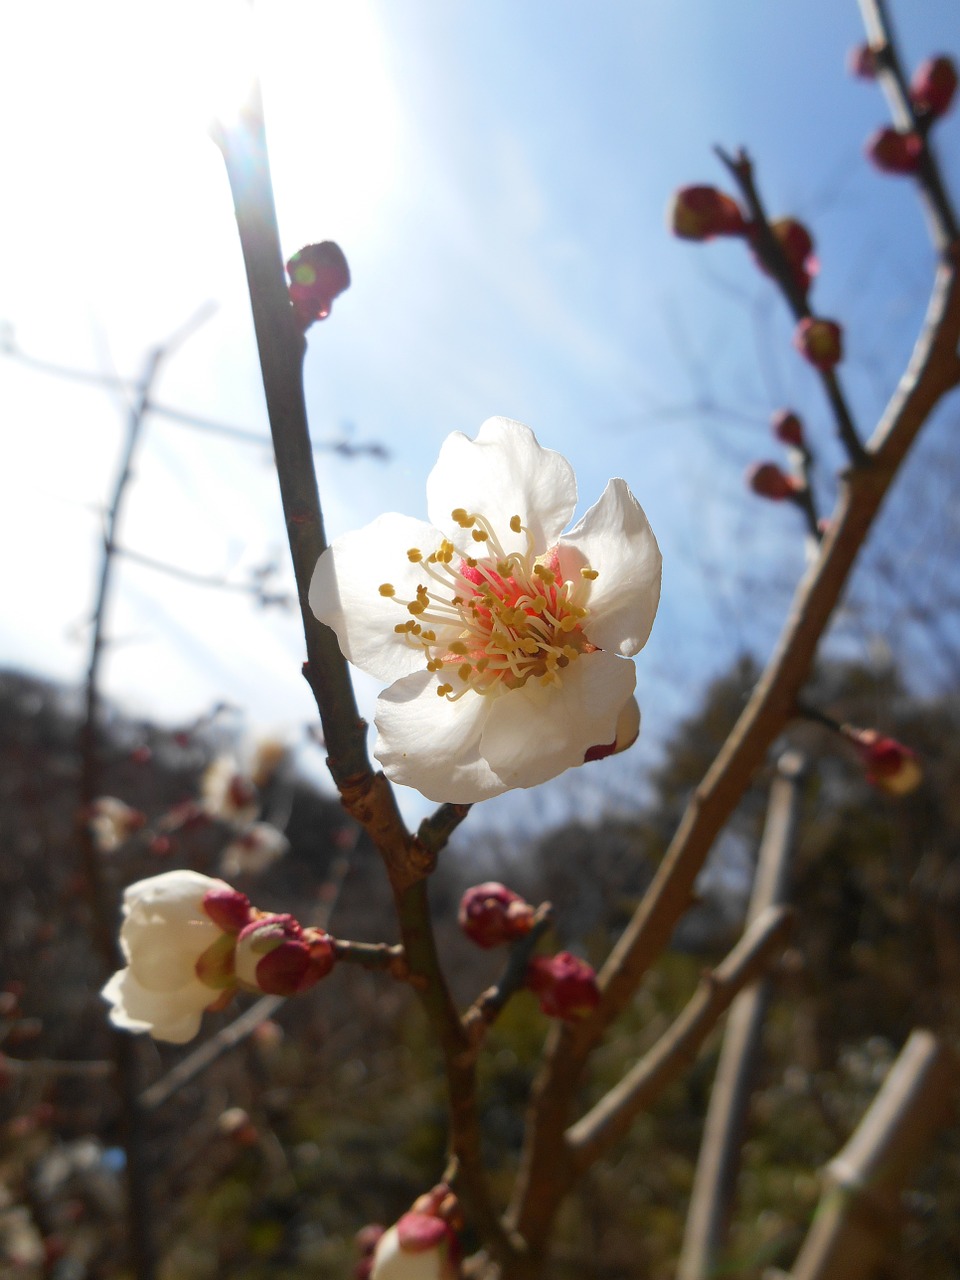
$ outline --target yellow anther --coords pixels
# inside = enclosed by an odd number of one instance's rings
[[[451,515],[454,521],[462,528],[471,528],[475,522],[475,517],[469,515],[464,508],[457,508],[452,511]]]
[[[543,596],[536,596],[531,598],[527,606],[531,610],[538,615],[543,613],[548,604]]]
[[[510,520],[510,527],[513,532],[520,533],[522,529],[521,517],[518,515],[513,515]]]
[[[443,665],[442,661],[438,659],[431,659],[427,664],[428,671],[432,672],[436,672],[442,669]]]
[[[438,686],[437,691],[438,696],[442,697],[453,692],[453,686],[445,683]]]
[[[407,624],[408,629],[411,634],[420,636],[422,629],[420,624],[410,620]]]
[[[449,651],[453,654],[460,656],[466,656],[468,652],[467,646],[461,641],[454,641],[449,647]]]
[[[381,596],[389,598],[395,596],[395,588],[389,583],[380,584],[379,591]]]
[[[559,626],[561,631],[568,633],[576,628],[578,624],[577,617],[569,614],[560,619]]]
[[[473,539],[478,542],[485,542],[489,539],[489,535],[484,529],[473,529],[472,534]]]
[[[540,646],[537,641],[529,637],[524,639],[520,640],[519,645],[523,652],[531,656],[536,654],[540,651]]]
[[[543,581],[547,583],[555,583],[555,575],[552,570],[541,564],[535,564],[533,568],[534,574]]]
[[[471,568],[476,568],[478,564],[478,560],[474,558],[468,557],[465,563]]]
[[[458,677],[464,682],[468,680],[472,670],[470,663],[464,663],[458,667]]]
[[[416,587],[416,594],[419,600],[427,601],[428,596],[427,588],[421,584]]]
[[[421,635],[421,638],[424,642],[431,643],[436,641],[436,633],[432,630],[424,630],[416,623],[413,629],[416,633]]]
[[[418,616],[426,610],[427,606],[426,602],[420,600],[411,602],[407,606],[407,611],[415,616]]]
[[[509,561],[499,561],[496,566],[497,572],[501,577],[506,577],[510,575],[511,565]]]
[[[596,580],[599,575],[597,570],[584,567],[580,569],[580,574],[582,578],[589,580]]]
[[[489,664],[489,657],[484,656],[475,663],[475,668],[478,673],[483,673]]]
[[[395,624],[394,629],[395,633],[401,634],[405,634],[408,629],[408,625],[405,623]]]
[[[422,552],[420,549],[414,547],[409,549],[407,552],[407,557],[410,562],[417,563],[421,562],[423,557]]]
[[[574,646],[568,645],[563,645],[563,654],[571,661],[579,656],[579,651]]]

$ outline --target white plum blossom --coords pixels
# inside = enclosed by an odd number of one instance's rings
[[[405,1215],[381,1236],[374,1250],[369,1280],[454,1280],[458,1272],[458,1243],[454,1232],[440,1219],[423,1213],[412,1212]]]
[[[89,814],[89,826],[98,851],[107,854],[116,852],[132,834],[143,828],[147,819],[142,812],[133,808],[118,798],[110,796],[100,796],[91,803]]]
[[[239,832],[222,852],[219,869],[228,877],[260,874],[289,850],[289,840],[276,827],[264,822],[257,822]]]
[[[103,998],[111,1005],[110,1020],[116,1026],[137,1032],[148,1031],[155,1039],[184,1044],[197,1034],[203,1011],[218,1003],[237,986],[232,972],[236,937],[250,915],[249,901],[224,882],[189,870],[175,870],[131,884],[125,891],[120,944],[128,966],[114,974],[102,990]]]
[[[204,811],[213,817],[225,822],[243,825],[253,822],[259,812],[260,802],[257,789],[251,777],[242,770],[233,756],[223,755],[216,758],[208,765],[201,779],[201,801]]]
[[[377,702],[375,754],[388,777],[440,802],[471,803],[511,789],[537,785],[575,765],[630,744],[623,726],[639,723],[634,705],[635,667],[629,659],[646,643],[659,602],[661,556],[645,514],[622,478],[611,480],[599,500],[567,534],[578,496],[572,466],[559,454],[541,447],[530,428],[506,418],[490,418],[472,441],[460,432],[448,436],[427,482],[428,523],[398,514],[385,514],[364,529],[338,537],[319,559],[308,596],[315,615],[334,630],[347,660],[389,684]]]

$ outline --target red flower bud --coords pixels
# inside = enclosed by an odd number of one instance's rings
[[[785,472],[774,462],[761,462],[752,465],[747,471],[745,477],[747,485],[755,494],[773,501],[781,501],[795,498],[803,486],[801,481]]]
[[[770,223],[770,230],[784,255],[796,282],[804,295],[808,292],[813,279],[819,271],[819,262],[815,255],[813,238],[805,225],[793,218],[781,218]]]
[[[841,361],[843,353],[843,335],[841,327],[831,320],[808,317],[799,322],[795,330],[793,341],[796,348],[812,365],[823,371],[829,371]]]
[[[349,267],[342,251],[335,242],[325,241],[318,244],[308,245],[293,255],[286,265],[290,279],[289,294],[298,323],[305,331],[314,321],[325,319],[330,313],[333,299],[350,286]]]
[[[224,885],[224,887],[208,890],[203,897],[203,911],[224,932],[231,935],[238,935],[251,920],[251,904],[247,896]]]
[[[876,730],[859,730],[845,726],[843,730],[845,736],[857,750],[864,766],[867,782],[892,796],[900,796],[908,794],[917,788],[922,780],[922,771],[919,759],[915,753],[893,738],[881,736]]]
[[[668,223],[674,234],[681,238],[699,241],[703,241],[724,235],[744,235],[747,225],[741,210],[734,200],[714,187],[699,185],[680,188],[674,195],[668,210]]]
[[[575,1021],[586,1016],[599,1004],[600,996],[595,973],[591,966],[568,952],[561,952],[551,957],[535,957],[528,966],[526,984],[538,997],[542,1012],[549,1016]]]
[[[459,905],[458,922],[465,934],[480,947],[488,949],[513,940],[528,933],[533,923],[534,909],[518,895],[498,882],[486,882],[469,888],[464,894]]]
[[[868,44],[862,44],[852,48],[848,51],[846,63],[849,74],[855,77],[872,81],[876,76],[878,68],[877,52]]]
[[[784,409],[773,414],[770,423],[773,434],[779,441],[791,447],[801,449],[805,448],[805,440],[802,419],[793,411]]]
[[[917,172],[923,151],[923,142],[918,134],[911,132],[902,133],[891,127],[887,126],[876,131],[867,141],[864,148],[867,158],[883,173],[907,175]]]
[[[941,55],[926,59],[916,71],[910,85],[910,97],[916,112],[937,118],[945,114],[950,107],[957,88],[958,78],[956,67],[952,59],[946,56]]]

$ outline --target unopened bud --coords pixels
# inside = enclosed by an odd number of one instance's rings
[[[535,957],[528,966],[526,984],[538,997],[541,1011],[549,1016],[575,1022],[586,1016],[599,1004],[600,998],[595,972],[589,964],[568,952],[561,952],[551,957]]]
[[[958,85],[958,76],[955,63],[948,56],[938,55],[927,59],[920,65],[915,73],[910,86],[910,98],[916,112],[936,118],[945,114],[951,106]]]
[[[893,738],[882,736],[874,729],[862,730],[844,726],[843,733],[856,749],[864,765],[866,779],[872,785],[892,796],[903,796],[915,790],[922,780],[922,769],[917,754]]]
[[[813,237],[803,223],[796,219],[787,217],[775,220],[769,224],[770,231],[785,258],[792,276],[800,291],[806,296],[813,279],[819,273],[819,262],[815,254]]]
[[[592,746],[585,752],[584,763],[606,758],[625,751],[635,743],[639,735],[641,719],[640,709],[635,697],[631,696],[619,713],[615,731],[615,738],[611,743]]]
[[[752,465],[745,474],[745,479],[748,486],[754,493],[769,500],[776,501],[795,499],[803,487],[802,481],[784,471],[774,462],[760,462]]]
[[[350,271],[343,252],[335,242],[326,241],[306,246],[295,254],[286,265],[290,277],[289,294],[298,323],[305,331],[314,321],[325,319],[330,313],[334,298],[350,286]]]
[[[802,419],[793,411],[784,409],[778,411],[771,416],[770,424],[772,432],[776,439],[790,447],[801,449],[805,448],[805,439]]]
[[[290,996],[307,990],[330,971],[336,959],[331,938],[320,930],[304,930],[292,916],[285,914],[263,915],[247,925],[237,938],[235,969],[237,979],[249,989],[275,995]]]
[[[224,1136],[241,1146],[252,1146],[258,1142],[259,1136],[256,1128],[248,1113],[242,1107],[231,1107],[221,1113],[217,1121],[217,1129]]]
[[[860,79],[871,80],[875,79],[878,69],[878,60],[876,50],[868,44],[860,44],[850,49],[847,55],[846,64],[849,74]]]
[[[458,921],[463,932],[480,947],[487,949],[512,941],[528,933],[533,923],[534,909],[518,895],[498,882],[486,882],[467,889],[459,904]]]
[[[717,236],[742,235],[746,232],[747,224],[739,207],[733,199],[714,187],[701,185],[680,188],[674,195],[668,210],[668,224],[675,235],[681,238],[699,241],[709,240]]]
[[[907,175],[915,173],[918,169],[923,151],[923,141],[916,132],[900,132],[888,125],[876,131],[867,141],[864,148],[865,154],[879,171],[890,174]]]
[[[843,335],[841,327],[831,320],[808,317],[799,322],[795,330],[793,340],[795,347],[806,360],[820,370],[827,371],[832,369],[841,361],[843,354]]]
[[[224,884],[210,889],[204,895],[202,901],[203,912],[226,934],[237,936],[251,920],[251,905],[248,897]]]
[[[458,1272],[461,1249],[457,1234],[448,1222],[429,1213],[411,1211],[401,1217],[395,1225],[381,1235],[373,1254],[373,1263],[370,1273],[371,1280],[454,1280]]]

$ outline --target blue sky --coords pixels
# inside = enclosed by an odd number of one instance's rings
[[[235,230],[219,155],[204,133],[210,109],[225,109],[221,70],[241,71],[252,47],[262,66],[282,237],[289,252],[312,240],[336,238],[349,258],[355,283],[311,336],[305,376],[315,437],[382,441],[394,453],[391,463],[321,457],[321,489],[331,535],[394,508],[422,515],[424,482],[444,436],[499,412],[525,421],[575,464],[584,509],[612,474],[624,475],[649,513],[665,558],[662,613],[637,666],[647,745],[618,778],[625,789],[702,682],[751,637],[764,654],[804,555],[791,515],[747,498],[740,477],[750,458],[775,455],[764,425],[771,410],[788,403],[806,413],[823,451],[825,486],[838,459],[813,377],[791,350],[785,311],[736,244],[682,245],[664,231],[664,207],[676,185],[725,179],[710,146],[749,146],[771,211],[808,220],[823,264],[813,302],[848,326],[845,380],[866,431],[908,353],[928,291],[932,258],[910,182],[876,175],[860,157],[863,139],[888,117],[879,91],[844,74],[845,50],[861,38],[856,3],[687,0],[648,2],[365,0],[263,4],[253,36],[241,40],[243,0],[71,4],[38,0],[8,20],[0,87],[6,119],[17,123],[1,143],[7,191],[16,193],[0,248],[1,313],[29,354],[76,367],[134,375],[146,351],[211,298],[219,310],[166,368],[157,400],[258,432],[266,424]],[[114,397],[0,359],[7,464],[0,478],[8,560],[0,629],[0,661],[77,680],[97,553],[98,518],[121,438],[123,405]],[[175,722],[222,698],[244,705],[254,726],[294,728],[313,717],[298,671],[302,645],[295,616],[256,610],[241,596],[200,590],[126,563],[119,571],[106,690],[141,711]],[[236,580],[270,556],[284,557],[283,532],[268,449],[219,440],[155,416],[149,422],[123,533],[128,545],[157,558]],[[893,4],[908,63],[960,45],[960,21],[943,0]],[[941,154],[957,187],[960,131],[955,117],[941,125]],[[764,583],[763,597],[744,600],[744,581]],[[376,688],[359,682],[368,712]]]

